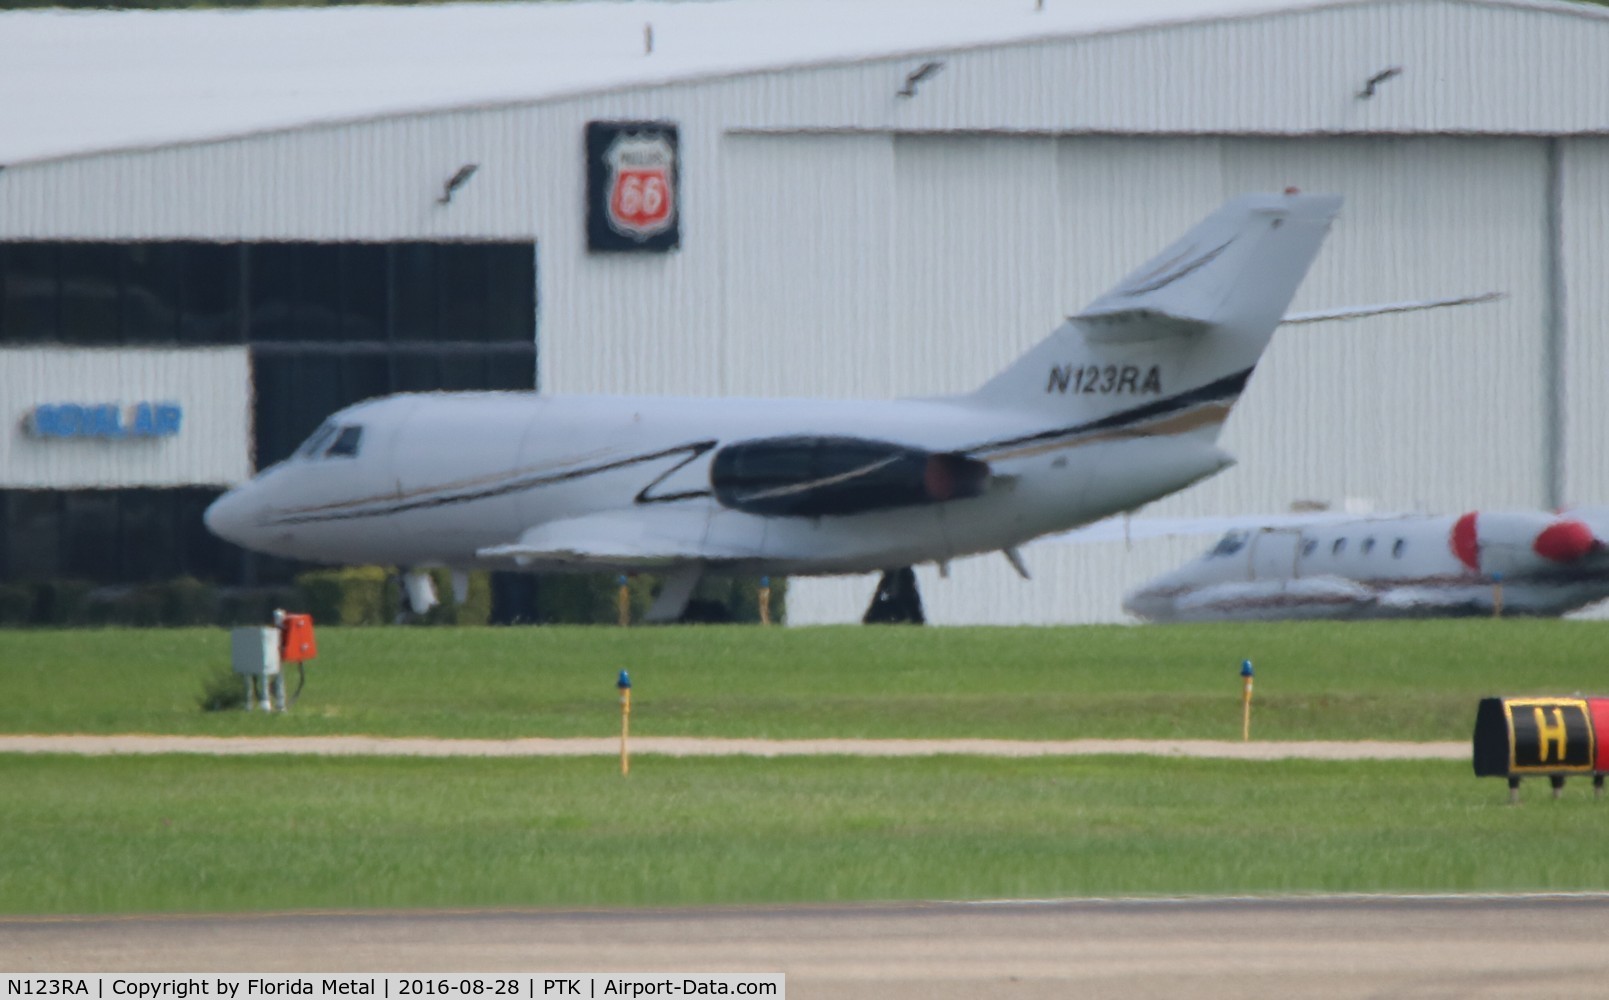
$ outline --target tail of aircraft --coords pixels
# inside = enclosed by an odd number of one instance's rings
[[[1149,434],[1202,430],[1215,437],[1305,276],[1340,205],[1339,196],[1247,194],[1231,200],[1060,327],[1046,339],[976,391],[973,399],[988,406],[1028,411],[1062,423],[1066,428]]]

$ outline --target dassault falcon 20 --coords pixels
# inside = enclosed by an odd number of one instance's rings
[[[1609,508],[1583,508],[1558,514],[1541,511],[1473,511],[1458,515],[1402,515],[1332,522],[1314,526],[1250,526],[1230,530],[1204,555],[1139,587],[1124,598],[1125,609],[1138,617],[1156,621],[1433,617],[1499,613],[1546,616],[1562,615],[1609,597]]]
[[[208,528],[233,543],[272,554],[317,562],[410,566],[409,595],[416,607],[434,596],[419,593],[420,568],[651,571],[664,575],[648,620],[678,620],[702,574],[824,575],[884,572],[879,598],[895,596],[911,565],[1000,550],[1026,575],[1016,548],[1031,539],[1126,511],[1189,486],[1233,463],[1217,444],[1219,433],[1315,256],[1340,205],[1340,197],[1292,193],[1235,197],[972,393],[933,399],[884,401],[766,400],[575,396],[487,392],[395,395],[367,401],[334,413],[295,454],[221,496],[205,513]]]

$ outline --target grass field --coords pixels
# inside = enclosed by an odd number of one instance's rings
[[[1508,808],[1502,782],[1474,779],[1468,764],[1190,761],[1147,759],[676,759],[639,756],[626,780],[610,759],[75,758],[0,754],[0,913],[33,913],[401,906],[593,906],[1141,894],[1609,889],[1609,856],[1599,849],[1609,808],[1577,780],[1556,803],[1533,781],[1520,808]],[[0,733],[364,734],[475,737],[608,735],[617,731],[616,671],[634,673],[634,734],[769,737],[1239,738],[1239,660],[1257,661],[1256,739],[1465,740],[1482,694],[1606,692],[1606,624],[1486,620],[1374,624],[1035,629],[324,629],[304,700],[287,716],[199,710],[203,682],[228,661],[224,631],[0,631]]]
[[[200,712],[196,700],[208,675],[226,669],[229,653],[225,630],[0,631],[0,732],[147,732],[201,734],[331,734],[479,737],[607,735],[617,727],[615,673],[627,667],[635,680],[633,730],[643,735],[790,737],[980,737],[1042,739],[1093,737],[1239,738],[1240,660],[1256,662],[1255,736],[1263,739],[1467,739],[1478,698],[1491,693],[1609,692],[1609,622],[1463,620],[1459,621],[1061,628],[761,628],[323,629],[303,699],[288,716]]]
[[[214,759],[180,757],[97,759],[0,756],[0,913],[403,907],[671,905],[811,901],[1347,891],[1609,889],[1609,859],[1601,849],[1607,804],[1593,801],[1588,782],[1572,782],[1558,803],[1533,782],[1521,808],[1508,807],[1502,782],[1475,780],[1464,764],[1178,761],[1132,758],[1009,760],[967,758],[754,760],[641,758],[623,780],[608,760]]]

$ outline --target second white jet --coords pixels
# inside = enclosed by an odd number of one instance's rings
[[[1574,611],[1609,597],[1609,508],[1585,508],[1558,515],[1544,511],[1468,512],[1461,515],[1408,515],[1340,521],[1311,526],[1254,526],[1229,531],[1204,555],[1139,587],[1124,598],[1125,610],[1140,618],[1162,622],[1180,621],[1435,617],[1504,614],[1555,616]]]

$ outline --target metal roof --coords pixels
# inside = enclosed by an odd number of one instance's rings
[[[1109,33],[1161,25],[1373,4],[1376,0],[635,0],[185,11],[17,11],[0,13],[0,165],[439,109],[501,105],[687,80],[918,53]],[[1538,0],[1452,0],[1482,6],[1551,10],[1609,21],[1603,8]]]
[[[1328,6],[1335,0],[1043,0],[1043,10],[1032,0],[625,0],[621,2],[511,3],[192,11],[19,11],[0,13],[0,164],[434,109],[503,104],[704,77],[931,50],[1104,32],[1164,23]]]

